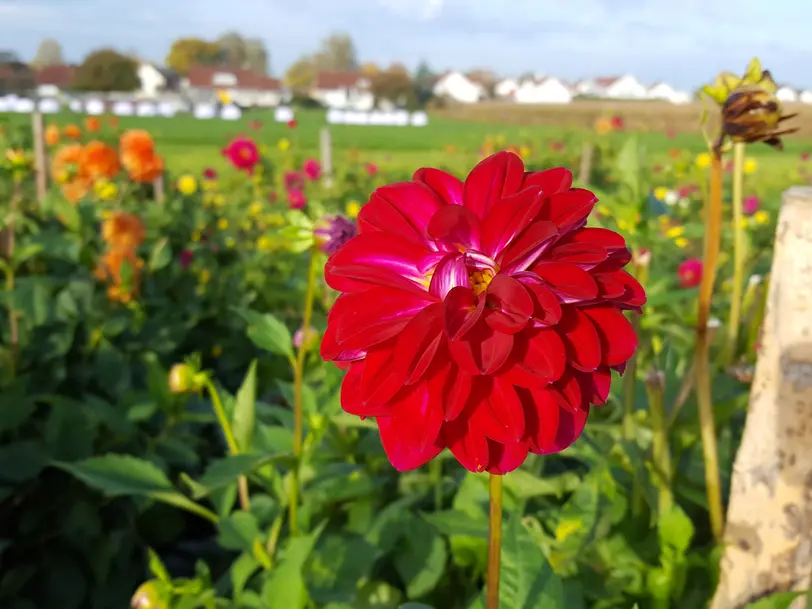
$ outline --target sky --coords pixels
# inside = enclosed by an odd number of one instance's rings
[[[360,60],[384,65],[397,61],[413,68],[424,58],[434,70],[488,68],[503,76],[534,72],[573,80],[584,77],[632,74],[649,84],[662,81],[684,89],[695,88],[723,70],[742,72],[751,57],[758,56],[778,82],[812,90],[812,71],[808,70],[812,47],[807,25],[812,21],[812,2],[801,0],[487,0],[136,0],[0,0],[0,50],[14,50],[25,59],[32,59],[42,38],[53,37],[61,41],[67,60],[77,62],[93,48],[112,47],[161,63],[174,39],[187,36],[214,38],[229,29],[264,40],[270,53],[272,73],[279,75],[300,56],[317,50],[320,39],[334,32],[346,32],[353,38]]]

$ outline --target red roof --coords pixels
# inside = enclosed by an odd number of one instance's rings
[[[44,67],[36,71],[35,80],[38,85],[53,85],[59,87],[66,87],[73,83],[75,71],[75,67],[68,65],[53,65]]]
[[[192,66],[188,73],[189,85],[194,88],[230,88],[254,90],[281,90],[281,81],[249,70],[219,67],[203,66]],[[215,75],[229,74],[235,77],[236,85],[223,85],[215,82]]]
[[[354,87],[365,88],[368,86],[368,78],[360,72],[330,72],[324,71],[318,73],[316,77],[316,88],[324,90],[341,89]]]
[[[621,78],[616,76],[614,77],[602,77],[596,78],[594,82],[601,87],[609,87]]]

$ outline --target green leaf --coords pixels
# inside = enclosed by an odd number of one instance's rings
[[[422,597],[432,591],[437,585],[444,574],[448,553],[443,539],[436,529],[423,520],[413,516],[408,524],[409,534],[403,537],[394,555],[394,561],[395,567],[406,586],[407,593],[410,598]]]
[[[239,603],[244,589],[247,583],[260,567],[259,561],[249,552],[245,552],[238,557],[232,564],[230,570],[231,579],[235,603]]]
[[[253,437],[256,417],[257,363],[255,359],[251,364],[241,386],[237,392],[233,414],[233,431],[237,444],[241,451],[250,451]]]
[[[795,600],[802,596],[809,594],[809,591],[799,592],[793,592],[791,591],[778,593],[762,599],[753,603],[748,604],[745,609],[789,609]]]
[[[198,499],[223,488],[235,482],[239,476],[247,474],[280,457],[282,455],[262,455],[245,453],[227,457],[214,461],[209,465],[201,478],[194,484],[193,495]]]
[[[72,463],[57,462],[53,465],[70,473],[88,485],[100,490],[109,497],[124,496],[150,496],[157,493],[170,492],[175,490],[168,478],[154,463],[128,455],[116,454],[108,454],[103,456],[95,457]]]
[[[455,510],[446,511],[422,514],[422,517],[447,536],[460,536],[487,539],[488,524],[487,519],[481,520],[475,519],[467,513]]]
[[[152,548],[148,548],[148,569],[159,580],[167,583],[171,582],[171,577],[160,557]]]
[[[683,556],[690,546],[695,530],[692,521],[678,505],[673,504],[669,510],[660,515],[658,523],[658,535],[661,546],[672,548],[676,555]]]
[[[506,476],[504,481],[505,491],[513,494],[516,498],[527,499],[538,496],[552,495],[556,497],[561,497],[575,490],[580,483],[580,478],[573,472],[567,472],[556,476],[546,477],[538,477],[525,470],[517,469],[510,476]]]
[[[247,337],[257,346],[272,353],[292,358],[293,352],[292,337],[287,327],[279,320],[271,314],[261,314],[254,311],[243,309],[238,309],[238,313],[248,322]]]
[[[410,603],[403,604],[398,607],[398,609],[433,609],[431,606],[420,603],[416,603],[408,602]]]
[[[329,603],[347,603],[352,607],[356,599],[356,592],[360,582],[364,581],[372,571],[378,555],[378,548],[357,534],[349,533],[325,535],[307,561],[304,572],[308,590],[314,602],[319,606]]]
[[[6,444],[0,448],[0,481],[11,483],[20,483],[35,478],[48,463],[48,456],[44,447],[38,442],[30,440]]]
[[[167,237],[163,237],[157,241],[151,250],[147,265],[148,272],[156,272],[166,267],[171,262],[172,256],[171,248]]]
[[[641,196],[641,186],[640,182],[641,174],[641,164],[639,144],[636,136],[631,136],[626,140],[617,156],[616,163],[616,168],[621,183],[629,189],[631,197],[635,202],[639,200]]]
[[[316,542],[327,524],[325,520],[311,534],[290,539],[282,555],[280,563],[266,580],[262,588],[261,596],[269,607],[283,607],[287,609],[302,609],[306,605],[308,598],[302,571],[305,563],[312,552]]]
[[[13,268],[16,269],[23,263],[38,254],[44,250],[44,244],[33,242],[24,243],[16,247],[13,253]]]
[[[230,550],[252,551],[255,541],[263,539],[255,516],[252,513],[243,511],[236,511],[220,521],[218,541],[223,548]]]

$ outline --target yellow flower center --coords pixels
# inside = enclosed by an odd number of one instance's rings
[[[469,281],[474,292],[477,296],[485,292],[489,284],[492,280],[494,276],[494,272],[489,269],[480,270],[476,270],[469,273]]]

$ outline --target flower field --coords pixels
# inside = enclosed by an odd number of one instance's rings
[[[306,609],[491,609],[484,582],[492,582],[494,492],[502,515],[500,608],[505,609],[653,609],[705,607],[718,581],[721,524],[708,449],[717,456],[721,504],[727,502],[732,464],[742,433],[764,312],[780,193],[809,179],[811,142],[788,138],[783,154],[763,145],[734,146],[721,151],[722,223],[713,299],[697,306],[705,271],[706,202],[719,185],[711,177],[716,158],[701,135],[628,131],[610,116],[580,131],[433,120],[426,128],[332,126],[332,175],[327,175],[318,142],[324,113],[302,112],[294,123],[277,125],[260,114],[238,122],[77,116],[45,117],[47,194],[38,196],[30,117],[0,116],[0,264],[4,270],[0,354],[0,605],[5,609],[221,608]],[[701,336],[709,341],[712,412],[695,385],[697,321],[710,314]],[[710,416],[715,446],[702,445]],[[759,606],[788,607],[787,595]]]

